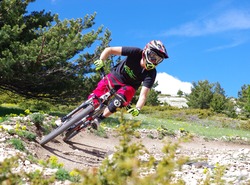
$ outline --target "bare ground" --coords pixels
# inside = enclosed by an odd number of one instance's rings
[[[38,144],[36,144],[32,150],[34,150],[38,158],[46,160],[52,155],[56,155],[60,162],[64,164],[64,168],[68,170],[72,170],[76,168],[81,169],[88,167],[98,167],[106,156],[111,154],[115,151],[115,147],[119,145],[119,138],[111,134],[108,138],[103,138],[95,135],[95,134],[87,132],[82,132],[76,136],[68,143],[63,142],[62,137],[63,136],[59,136],[52,141],[48,143],[43,147]],[[249,148],[250,150],[250,145],[237,144],[219,141],[206,141],[200,138],[193,138],[192,141],[180,144],[180,148],[179,153],[186,155],[190,155],[194,152],[198,152],[203,150],[219,152],[222,150],[226,151],[233,150],[238,150],[242,148]],[[144,146],[153,154],[161,154],[161,151],[165,143],[161,140],[145,137],[140,139],[135,139],[136,143],[137,142],[141,141]],[[177,140],[174,138],[167,138],[174,142]]]

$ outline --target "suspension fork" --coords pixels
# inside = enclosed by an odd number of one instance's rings
[[[92,104],[93,98],[91,98],[89,99],[81,104],[81,105],[76,108],[69,113],[65,116],[61,118],[62,123],[63,122],[70,118],[76,113],[82,109],[86,108],[88,105],[92,105],[93,106],[93,110],[94,110],[94,106]]]

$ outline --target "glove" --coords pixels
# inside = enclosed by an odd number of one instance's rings
[[[127,110],[127,112],[132,114],[133,117],[134,115],[134,117],[139,115],[140,113],[140,109],[138,108],[129,108],[131,109]]]
[[[96,60],[94,63],[96,67],[95,71],[96,70],[97,71],[101,69],[103,66],[104,68],[104,62],[100,59],[101,60]]]

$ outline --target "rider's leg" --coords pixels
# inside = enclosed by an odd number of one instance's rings
[[[102,119],[106,118],[107,117],[108,117],[113,114],[113,113],[109,111],[108,107],[106,108],[105,109],[103,113],[100,117]]]
[[[94,96],[100,97],[101,96],[107,92],[108,92],[109,89],[107,88],[108,84],[108,82],[106,78],[102,78],[104,79],[101,79],[98,83],[96,87],[88,97],[88,99],[89,99]],[[94,106],[98,106],[99,104],[97,99],[94,99]]]
[[[109,91],[109,85],[111,85],[112,88],[114,88],[114,85],[111,78],[110,79],[111,74],[108,74],[107,77],[107,78],[103,78],[104,79],[100,80],[97,86],[93,91],[88,97],[88,99],[94,96],[100,97],[101,96],[107,92]],[[107,108],[104,110],[105,114],[104,113],[102,114],[97,118],[92,121],[92,127],[96,130],[102,120],[111,115],[113,113],[107,113],[110,111]],[[93,103],[95,106],[99,106],[98,100],[97,99],[93,99],[97,101]],[[107,79],[108,78],[110,80],[110,83],[109,82]]]
[[[115,112],[116,112],[117,108],[120,108],[128,105],[132,99],[135,93],[135,89],[133,87],[129,86],[123,86],[125,87],[121,87],[117,92],[116,96],[111,100],[109,104],[105,109],[103,113],[104,114],[102,114],[92,122],[92,127],[95,129],[97,129],[100,124],[100,122],[104,119],[108,117]]]
[[[111,101],[110,102],[108,106],[104,111],[102,115],[100,117],[101,120],[105,118],[110,116],[112,113],[116,112],[117,108],[120,108],[128,105],[131,101],[136,91],[135,90],[132,86],[122,86],[117,92],[117,96]]]
[[[108,91],[107,85],[111,85],[116,91],[117,89],[117,96],[112,100],[108,106],[100,116],[95,120],[96,124],[96,126],[98,126],[100,122],[104,119],[108,117],[117,110],[118,107],[123,107],[128,105],[132,99],[136,91],[133,87],[122,83],[113,75],[112,74],[108,74],[107,78],[108,77],[110,81],[110,84],[106,78],[103,79],[99,82],[97,87],[89,97],[95,95],[99,97]]]
[[[97,118],[92,122],[92,127],[95,129],[97,129],[101,121],[107,117],[108,117],[115,112],[116,112],[117,108],[120,108],[124,106],[122,105],[126,102],[125,97],[122,96],[124,95],[121,95],[117,94],[109,103],[107,107],[105,108],[103,113]]]

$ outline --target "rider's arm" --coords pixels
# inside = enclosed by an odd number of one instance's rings
[[[111,55],[121,55],[122,51],[122,47],[108,47],[104,49],[100,56],[100,60],[104,61]]]
[[[136,104],[136,108],[142,109],[142,108],[146,102],[147,97],[149,92],[150,92],[150,88],[143,86],[142,87],[140,93],[139,99],[138,100]]]

